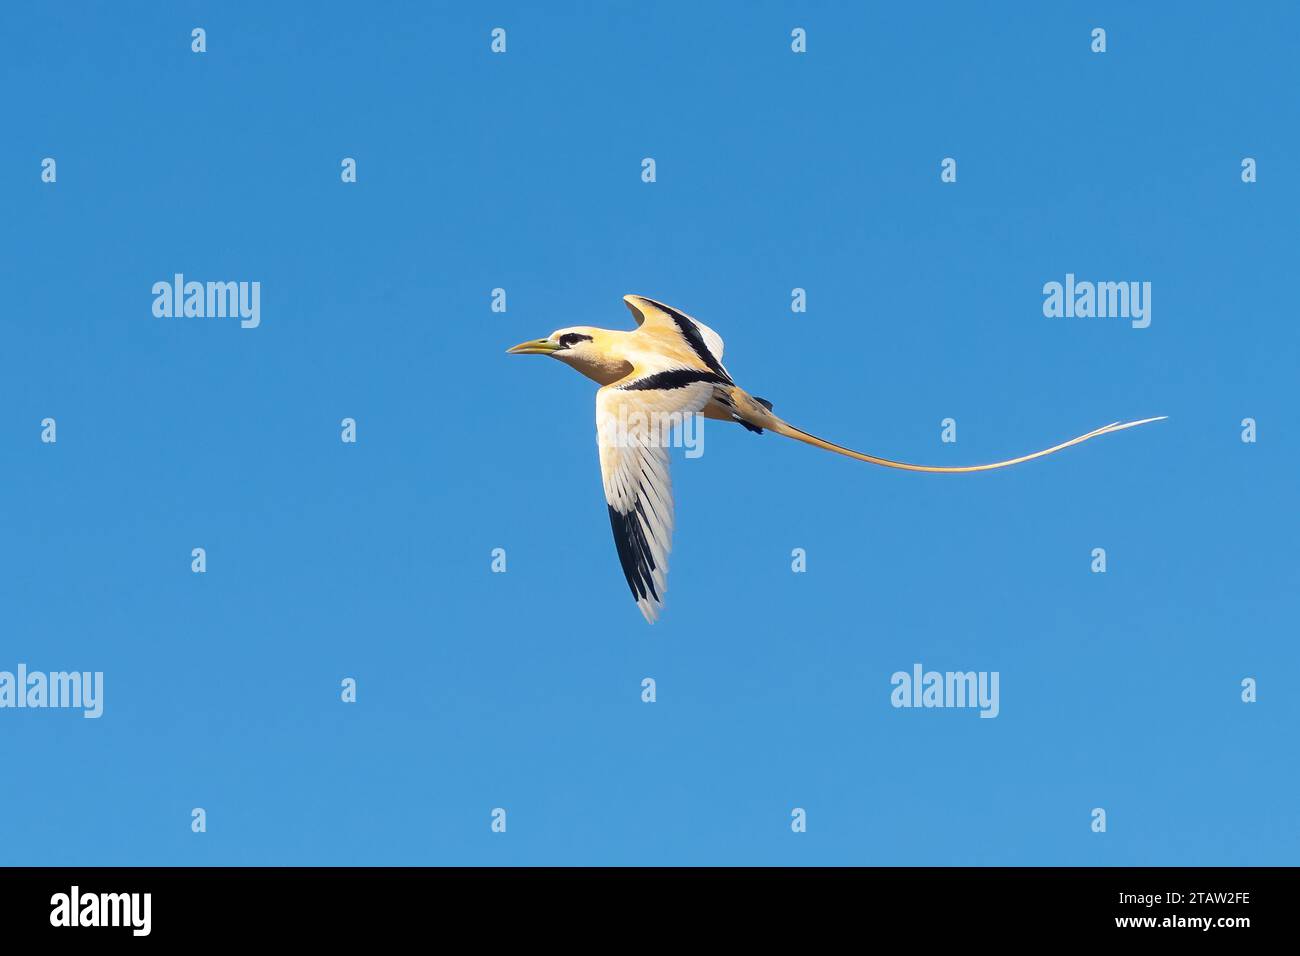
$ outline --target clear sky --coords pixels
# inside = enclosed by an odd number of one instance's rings
[[[535,4],[7,4],[0,16],[4,135],[0,155],[0,669],[103,671],[103,717],[50,709],[0,709],[0,864],[1295,864],[1300,856],[1296,369],[1297,8],[1265,5],[704,3]],[[997,461],[1123,418],[1171,417],[1010,470],[957,477],[888,472],[782,439],[709,422],[702,458],[673,457],[678,522],[665,615],[651,628],[632,604],[612,545],[595,451],[594,385],[551,360],[503,355],[506,346],[574,324],[631,328],[622,294],[661,298],[718,330],[735,380],[806,430],[879,455],[945,465]],[[999,673],[1000,713],[891,707],[891,674],[923,669]],[[260,320],[154,317],[151,287],[179,273],[198,281],[260,281]],[[1077,280],[1151,282],[1151,322],[1043,316],[1044,283]],[[507,29],[507,53],[490,52],[492,28]],[[357,420],[356,444],[339,440],[344,417]],[[1093,27],[1107,30],[1107,52],[1091,53]],[[1242,158],[1256,159],[1258,182],[1242,183]],[[791,289],[806,289],[807,312],[791,312]],[[793,28],[807,30],[807,53],[791,52]]]

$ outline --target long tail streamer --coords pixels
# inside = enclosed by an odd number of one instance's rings
[[[787,437],[855,459],[886,467],[919,472],[944,473],[963,473],[993,470],[1018,464],[1049,455],[1099,436],[1162,420],[1168,416],[1159,416],[1130,422],[1116,422],[1048,448],[1008,460],[993,463],[964,466],[938,466],[911,464],[882,458],[855,451],[814,436],[778,419],[774,422],[765,422],[766,427]]]

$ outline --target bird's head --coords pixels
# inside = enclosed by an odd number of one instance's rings
[[[605,334],[603,330],[586,327],[572,327],[556,330],[546,338],[526,341],[507,350],[507,354],[532,354],[551,355],[558,358],[564,357],[564,353],[569,353],[568,358],[576,357],[586,353],[596,340],[597,335]]]
[[[632,365],[623,359],[620,336],[628,334],[591,327],[578,327],[560,328],[545,338],[523,342],[507,350],[507,354],[548,355],[573,367],[585,375],[605,385],[617,380],[631,371]]]

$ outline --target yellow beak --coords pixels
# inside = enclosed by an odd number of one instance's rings
[[[559,349],[559,345],[546,339],[540,339],[523,342],[507,350],[507,354],[551,354]]]

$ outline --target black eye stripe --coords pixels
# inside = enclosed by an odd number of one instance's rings
[[[592,341],[592,337],[577,333],[566,333],[559,338],[559,345],[563,348],[569,348],[581,341]]]

